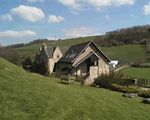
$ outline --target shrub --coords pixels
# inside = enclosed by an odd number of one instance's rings
[[[3,46],[1,49],[0,47],[0,57],[2,57],[12,63],[16,65],[21,65],[21,56],[18,52],[14,51],[10,51],[5,49]]]
[[[150,97],[150,90],[147,90],[149,91],[139,89],[138,86],[131,86],[133,87],[129,86],[131,87],[126,86],[122,86],[115,84],[111,85],[113,86],[113,90],[120,91],[118,92],[131,93],[136,93],[139,95],[137,96],[148,98]]]
[[[105,74],[103,73],[95,79],[94,80],[94,84],[99,85],[101,87],[105,88],[109,88],[109,89],[113,87],[112,84],[112,83],[116,83],[120,84],[121,80],[123,76],[123,74],[119,72],[110,71],[110,73],[109,74]]]
[[[142,63],[141,60],[136,60],[133,64],[132,66],[135,67],[140,67],[141,63]]]
[[[59,70],[58,69],[55,73],[55,77],[60,78],[61,76],[61,71]]]

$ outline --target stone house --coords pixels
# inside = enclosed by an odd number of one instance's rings
[[[66,47],[48,47],[44,44],[43,43],[43,48],[40,50],[39,57],[40,60],[43,59],[45,60],[48,66],[50,73],[57,72],[55,71],[59,70],[63,72],[67,71],[74,76],[87,76],[86,81],[86,83],[90,83],[89,84],[93,82],[93,79],[102,73],[109,73],[109,62],[111,62],[111,61],[97,46],[93,41],[90,41],[88,42],[72,46],[70,48]]]

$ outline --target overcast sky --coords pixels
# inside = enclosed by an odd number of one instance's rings
[[[133,26],[138,25],[143,25],[150,24],[150,0],[0,0],[0,44],[7,45],[21,43],[26,43],[31,41],[37,39],[47,38],[52,40],[56,38],[57,39],[61,39],[77,37],[82,36],[100,35],[104,34],[109,31]]]

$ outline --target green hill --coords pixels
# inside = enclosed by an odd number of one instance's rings
[[[130,120],[134,120],[138,119],[145,120],[150,118],[150,106],[142,103],[141,102],[143,98],[131,99],[122,97],[122,93],[112,91],[104,89],[98,88],[89,87],[88,85],[84,86],[80,86],[80,84],[76,82],[75,85],[71,84],[72,85],[62,84],[60,83],[60,79],[54,78],[45,77],[37,74],[27,72],[21,68],[12,64],[1,58],[0,59],[0,119],[8,119],[21,120],[19,119],[26,120],[51,120],[55,119],[62,120],[86,120],[90,119],[94,120],[105,119],[110,120],[114,119],[123,120],[127,119]]]
[[[126,45],[122,46],[108,47],[100,47],[100,48],[111,60],[128,61],[133,61],[137,59],[145,60],[146,58],[146,56],[144,46],[141,47],[140,45]],[[80,39],[66,40],[51,42],[47,42],[46,45],[49,46],[58,46],[62,47],[66,46],[70,46],[82,43],[90,40],[92,38],[87,38],[86,40],[79,38]],[[41,44],[37,44],[30,46],[18,48],[16,50],[21,54],[26,54],[31,56],[35,56],[37,52],[38,52],[40,47],[42,47],[42,42]]]
[[[150,68],[145,68],[131,67],[127,67],[125,68],[124,68],[120,71],[126,76],[128,76],[134,78],[148,79],[150,79]]]
[[[70,46],[86,42],[94,39],[96,36],[92,36],[90,37],[86,37],[76,38],[64,40],[50,42],[46,42],[46,45],[49,46],[53,47],[57,46],[62,47],[70,47]],[[38,51],[41,46],[42,48],[43,43],[39,43],[41,44],[35,44],[31,46],[22,47],[14,49],[15,50],[16,50],[20,53],[22,54],[25,53],[29,55],[35,55]],[[104,35],[101,36],[106,37]]]

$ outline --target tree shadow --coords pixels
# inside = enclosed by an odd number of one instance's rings
[[[56,83],[67,85],[69,85],[68,82],[58,82]]]
[[[57,83],[67,85],[75,85],[71,82],[68,84],[68,82],[57,82]]]

